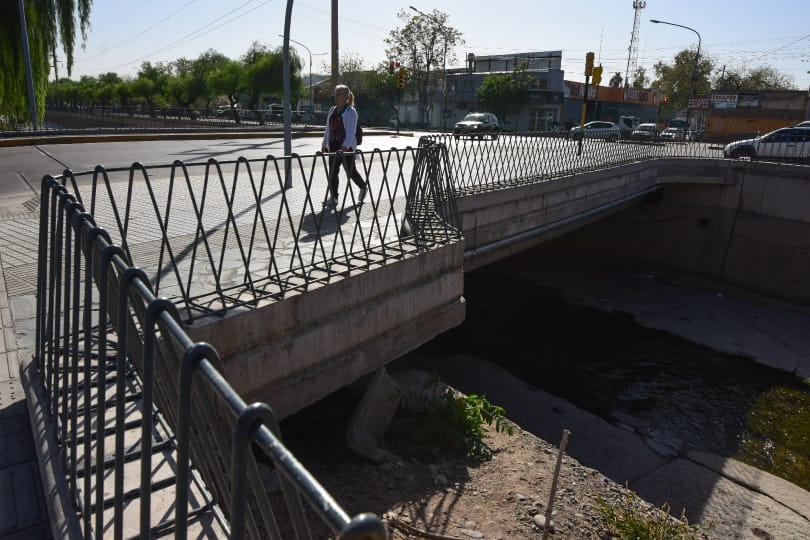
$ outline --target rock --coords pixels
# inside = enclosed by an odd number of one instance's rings
[[[468,537],[478,539],[482,539],[484,538],[484,534],[479,531],[475,530],[467,529],[461,528],[463,529],[460,529],[461,534],[462,534]]]
[[[536,514],[533,518],[534,523],[541,529],[545,528],[546,521],[545,516],[541,514]],[[549,530],[554,532],[554,523],[552,519],[549,523]]]

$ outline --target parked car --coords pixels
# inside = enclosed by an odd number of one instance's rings
[[[724,157],[734,159],[745,157],[753,159],[800,160],[807,160],[810,156],[810,128],[801,128],[791,127],[778,129],[764,135],[750,139],[741,140],[730,143],[724,147]]]
[[[617,125],[611,122],[601,121],[592,121],[587,123],[582,127],[576,126],[570,129],[568,136],[569,139],[578,140],[583,138],[598,139],[603,139],[612,142],[618,141],[621,135],[621,131]]]
[[[630,138],[637,141],[649,141],[647,142],[657,141],[659,136],[659,131],[658,126],[654,123],[642,123],[637,126],[635,130],[632,131]]]
[[[454,129],[454,136],[457,140],[461,136],[477,137],[483,139],[484,135],[489,135],[493,141],[498,138],[499,124],[497,117],[491,113],[471,113],[466,115],[463,119],[455,124]]]
[[[659,138],[666,141],[683,141],[685,137],[685,130],[682,128],[671,127],[667,127],[660,133]]]
[[[794,127],[801,128],[810,128],[810,120],[806,120],[795,125]]]

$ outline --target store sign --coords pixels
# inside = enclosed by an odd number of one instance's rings
[[[712,94],[711,98],[711,108],[716,109],[727,109],[736,108],[738,95],[736,94]]]
[[[687,107],[691,110],[708,110],[709,106],[709,98],[704,96],[694,96],[689,98]]]
[[[737,106],[739,108],[754,108],[759,107],[760,101],[760,93],[741,93],[738,95]]]

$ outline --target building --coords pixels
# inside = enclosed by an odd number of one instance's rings
[[[499,118],[502,126],[512,131],[545,130],[551,129],[559,123],[563,104],[563,85],[564,73],[561,67],[562,51],[545,51],[483,56],[468,54],[466,67],[447,71],[446,117],[443,123],[442,114],[444,102],[443,88],[439,88],[432,97],[432,111],[429,121],[431,127],[440,128],[444,125],[451,126],[470,112],[479,111],[478,91],[486,77],[493,74],[512,74],[514,70],[525,66],[526,71],[532,78],[531,87],[525,91],[526,101],[518,112]]]
[[[690,100],[690,113],[705,116],[706,132],[718,137],[763,134],[782,127],[794,125],[810,117],[810,95],[804,90],[765,90],[761,91],[714,91],[709,98]]]

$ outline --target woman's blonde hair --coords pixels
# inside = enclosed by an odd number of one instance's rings
[[[346,93],[347,97],[347,104],[354,106],[354,96],[350,89],[347,85],[340,84],[335,87],[335,93],[339,92]]]

